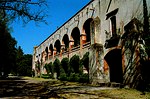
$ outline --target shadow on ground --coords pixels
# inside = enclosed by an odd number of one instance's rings
[[[1,79],[0,82],[0,98],[17,97],[15,98],[20,97],[33,97],[31,98],[40,97],[38,98],[43,97],[40,93],[43,92],[47,91],[46,90],[43,85],[42,83],[33,83],[29,82],[24,79],[23,79],[20,77],[13,77],[15,78],[11,78]]]
[[[139,95],[142,94],[138,91],[131,89],[125,89],[115,88],[105,87],[91,86],[87,84],[83,84],[75,82],[71,82],[48,79],[47,81],[39,79],[33,78],[28,79],[16,77],[15,78],[11,78],[3,79],[0,80],[0,99],[50,99],[48,98],[53,99],[130,99],[150,99],[150,93],[146,93],[146,95]]]
[[[62,81],[43,81],[27,80],[20,77],[14,77],[16,78],[11,78],[1,79],[0,82],[0,98],[6,99],[7,98],[17,98],[22,99],[26,98],[38,99],[42,99],[55,98],[68,99],[63,96],[65,94],[89,94],[85,92],[87,91],[80,91],[83,89],[87,90],[85,88],[85,87],[80,85],[80,84],[64,82]]]

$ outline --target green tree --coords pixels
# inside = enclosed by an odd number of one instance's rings
[[[84,65],[84,66],[88,72],[89,74],[89,52],[86,52],[83,56],[83,58],[81,60],[81,64]]]
[[[49,70],[53,76],[54,73],[54,70],[53,63],[51,62],[48,64]]]
[[[69,64],[70,65],[70,69],[69,69],[70,71],[72,67],[73,68],[73,72],[78,73],[79,73],[79,71],[80,59],[78,55],[73,55],[75,56],[71,57]]]
[[[69,74],[69,58],[63,58],[61,61],[61,65],[67,75]]]
[[[20,45],[17,49],[16,54],[16,68],[14,69],[17,69],[13,71],[17,71],[15,73],[19,75],[21,71],[22,72],[23,71],[21,67],[23,63],[22,64],[23,60],[23,57],[24,59],[23,54],[24,54],[22,49]]]
[[[48,75],[50,73],[49,66],[48,64],[45,64],[44,68],[46,69]]]
[[[15,47],[17,43],[15,39],[13,38],[12,37],[9,32],[9,30],[4,20],[3,22],[1,19],[0,28],[0,46],[1,44],[0,51],[0,56],[1,54],[0,59],[0,74],[5,75],[3,76],[7,76],[7,74],[11,72],[11,71],[15,66],[15,61],[16,47]]]
[[[32,76],[32,55],[30,54],[26,54],[23,56],[23,60],[24,66],[23,64],[24,75],[22,76]]]
[[[57,73],[57,79],[60,75],[60,68],[61,64],[58,58],[57,57],[53,63],[54,71],[55,72]]]

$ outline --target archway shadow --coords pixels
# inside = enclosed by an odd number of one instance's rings
[[[122,83],[123,81],[123,77],[122,64],[122,60],[121,49],[114,49],[112,50],[106,54],[106,56],[104,58],[109,66],[110,78],[110,82]]]

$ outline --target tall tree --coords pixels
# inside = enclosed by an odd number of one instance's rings
[[[22,58],[23,57],[23,52],[20,46],[16,51],[16,45],[17,43],[15,39],[11,37],[8,27],[8,23],[17,19],[21,19],[24,23],[27,23],[32,20],[36,22],[45,22],[46,24],[46,20],[43,19],[47,16],[45,6],[46,8],[47,4],[45,0],[37,0],[33,1],[29,0],[0,0],[0,46],[1,44],[0,51],[0,75],[6,75],[11,72],[15,72],[15,73],[19,72],[14,68],[20,68],[18,67],[23,65],[22,64],[24,63]],[[19,61],[20,60],[21,60],[23,61]]]
[[[16,68],[15,66],[14,71],[16,74],[20,74],[18,73],[22,70],[19,69],[23,69],[19,67],[22,66],[23,56],[24,54],[22,49],[20,45],[17,49],[16,54]]]
[[[14,65],[15,67],[15,62],[14,60],[16,48],[15,47],[17,43],[15,39],[10,36],[12,35],[10,35],[8,27],[6,25],[5,21],[1,21],[3,22],[0,22],[0,43],[1,47],[0,48],[0,71],[1,75],[7,75],[12,69]]]

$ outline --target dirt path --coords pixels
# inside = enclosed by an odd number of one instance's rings
[[[130,96],[130,92],[126,93],[130,90],[126,90],[122,89],[122,90],[114,88],[102,87],[88,86],[90,85],[77,83],[72,82],[62,81],[49,79],[45,80],[46,79],[32,78],[16,78],[14,79],[10,78],[12,79],[0,80],[0,99],[128,99],[130,98],[125,98],[128,93],[131,99],[137,99],[138,96],[142,99],[149,99],[150,97],[148,98],[146,97],[150,96],[149,94],[145,96],[141,96],[139,92],[137,95],[137,91],[134,97],[132,94],[133,98]],[[124,94],[121,93],[125,93],[125,95],[126,96],[123,96]],[[116,92],[117,93],[115,93],[112,92]],[[123,90],[125,91],[122,91]]]

